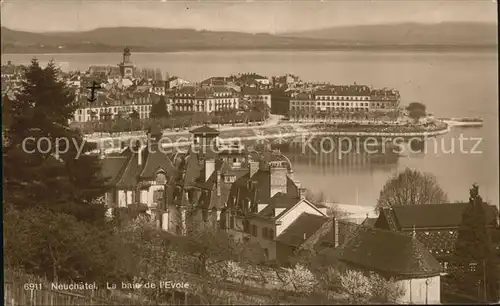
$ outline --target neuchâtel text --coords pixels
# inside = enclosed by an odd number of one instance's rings
[[[98,288],[95,282],[93,283],[79,282],[77,283],[70,283],[66,284],[54,283],[51,284],[51,289],[54,290],[97,290]]]

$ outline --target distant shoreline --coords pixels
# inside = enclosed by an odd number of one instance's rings
[[[359,46],[352,45],[348,46],[331,46],[291,47],[283,48],[279,47],[255,48],[238,47],[230,48],[196,48],[174,49],[167,50],[163,49],[153,49],[133,47],[135,53],[171,53],[194,52],[230,52],[253,51],[267,51],[271,52],[282,51],[305,52],[318,51],[318,52],[339,51],[359,51],[382,52],[392,51],[415,52],[472,52],[489,52],[498,50],[498,45],[404,45],[388,45],[366,46]],[[27,47],[20,47],[6,51],[2,51],[2,55],[11,55],[26,54],[24,55],[39,54],[49,55],[56,54],[109,54],[120,53],[124,50],[120,48],[116,48],[105,50],[89,50],[53,49],[43,50]]]

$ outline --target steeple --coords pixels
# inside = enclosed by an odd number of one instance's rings
[[[130,63],[130,54],[131,56],[130,49],[127,47],[124,48],[123,57],[123,63]]]
[[[131,53],[129,48],[125,46],[123,53],[122,63],[118,64],[118,65],[120,69],[121,76],[124,78],[132,78],[134,74],[134,67],[130,59]]]

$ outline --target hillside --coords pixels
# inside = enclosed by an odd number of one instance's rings
[[[290,37],[341,41],[345,43],[375,44],[390,45],[497,45],[497,25],[492,23],[464,23],[448,22],[437,24],[425,24],[409,23],[378,25],[341,27],[300,32],[280,34],[284,37]]]
[[[430,49],[449,48],[490,48],[496,45],[496,26],[491,24],[478,24],[447,23],[434,25],[410,24],[366,26],[347,27],[318,30],[296,33],[287,33],[279,35],[213,31],[200,31],[189,29],[131,28],[124,27],[103,28],[82,32],[35,33],[12,30],[2,26],[2,53],[103,52],[119,52],[126,44],[136,52],[156,52],[210,50],[332,50],[338,49],[379,48],[385,49],[390,48]]]

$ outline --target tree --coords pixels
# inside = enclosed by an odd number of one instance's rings
[[[312,191],[309,189],[307,189],[306,192],[305,198],[309,201],[315,204],[320,204],[326,202],[327,200],[326,196],[323,191],[321,191],[318,193],[316,193]]]
[[[486,205],[479,194],[479,187],[475,183],[470,190],[469,204],[462,216],[462,222],[459,228],[454,252],[450,262],[451,268],[450,278],[452,290],[453,291],[464,296],[477,297],[476,301],[491,302],[495,302],[499,300],[498,283],[499,279],[498,272],[498,259],[493,246],[492,241],[488,227],[486,215]]]
[[[7,94],[4,94],[4,95],[2,99],[2,130],[4,130],[9,127],[11,120],[12,101]]]
[[[168,117],[169,114],[168,114],[166,101],[164,96],[160,96],[160,98],[158,102],[152,105],[150,114],[150,118],[159,119]]]
[[[340,276],[341,291],[346,295],[349,302],[357,304],[369,303],[386,304],[384,303],[394,304],[403,296],[404,292],[403,288],[396,284],[394,280],[392,279],[387,280],[379,275],[373,272],[368,276],[366,276],[362,273],[358,271],[348,270]]]
[[[409,117],[415,120],[415,122],[418,122],[421,117],[425,117],[426,115],[426,107],[424,104],[417,102],[413,102],[409,104],[406,109],[407,109]]]
[[[140,115],[138,111],[134,109],[130,114],[130,119],[134,120],[138,120],[140,119]]]
[[[404,172],[396,174],[389,179],[384,186],[380,194],[377,205],[377,209],[384,207],[424,204],[435,204],[446,203],[448,199],[446,194],[437,183],[436,179],[432,174],[419,172],[419,171],[406,168]]]
[[[315,290],[318,283],[317,279],[311,271],[307,268],[302,265],[298,264],[291,268],[285,269],[285,273],[282,277],[285,286],[291,286],[295,292],[298,292],[303,294],[308,295],[312,294]]]
[[[120,277],[113,278],[112,273],[117,270],[112,268],[118,253],[113,256],[106,251],[110,241],[111,232],[103,227],[99,228],[77,220],[72,216],[65,214],[55,213],[43,208],[30,208],[22,211],[10,209],[5,214],[4,230],[5,255],[7,266],[21,268],[27,272],[46,276],[55,281],[68,281],[72,279],[76,281],[101,281],[113,279],[117,281]]]
[[[16,93],[11,105],[12,121],[6,133],[7,144],[4,148],[4,206],[14,206],[20,209],[35,207],[45,207],[55,211],[67,213],[88,222],[104,221],[104,206],[101,199],[106,190],[105,181],[101,176],[99,156],[85,155],[95,147],[84,140],[82,133],[70,128],[68,122],[75,110],[73,93],[59,76],[60,72],[52,61],[44,68],[40,67],[38,62],[35,58],[24,72],[25,77],[21,84],[20,90]]]

